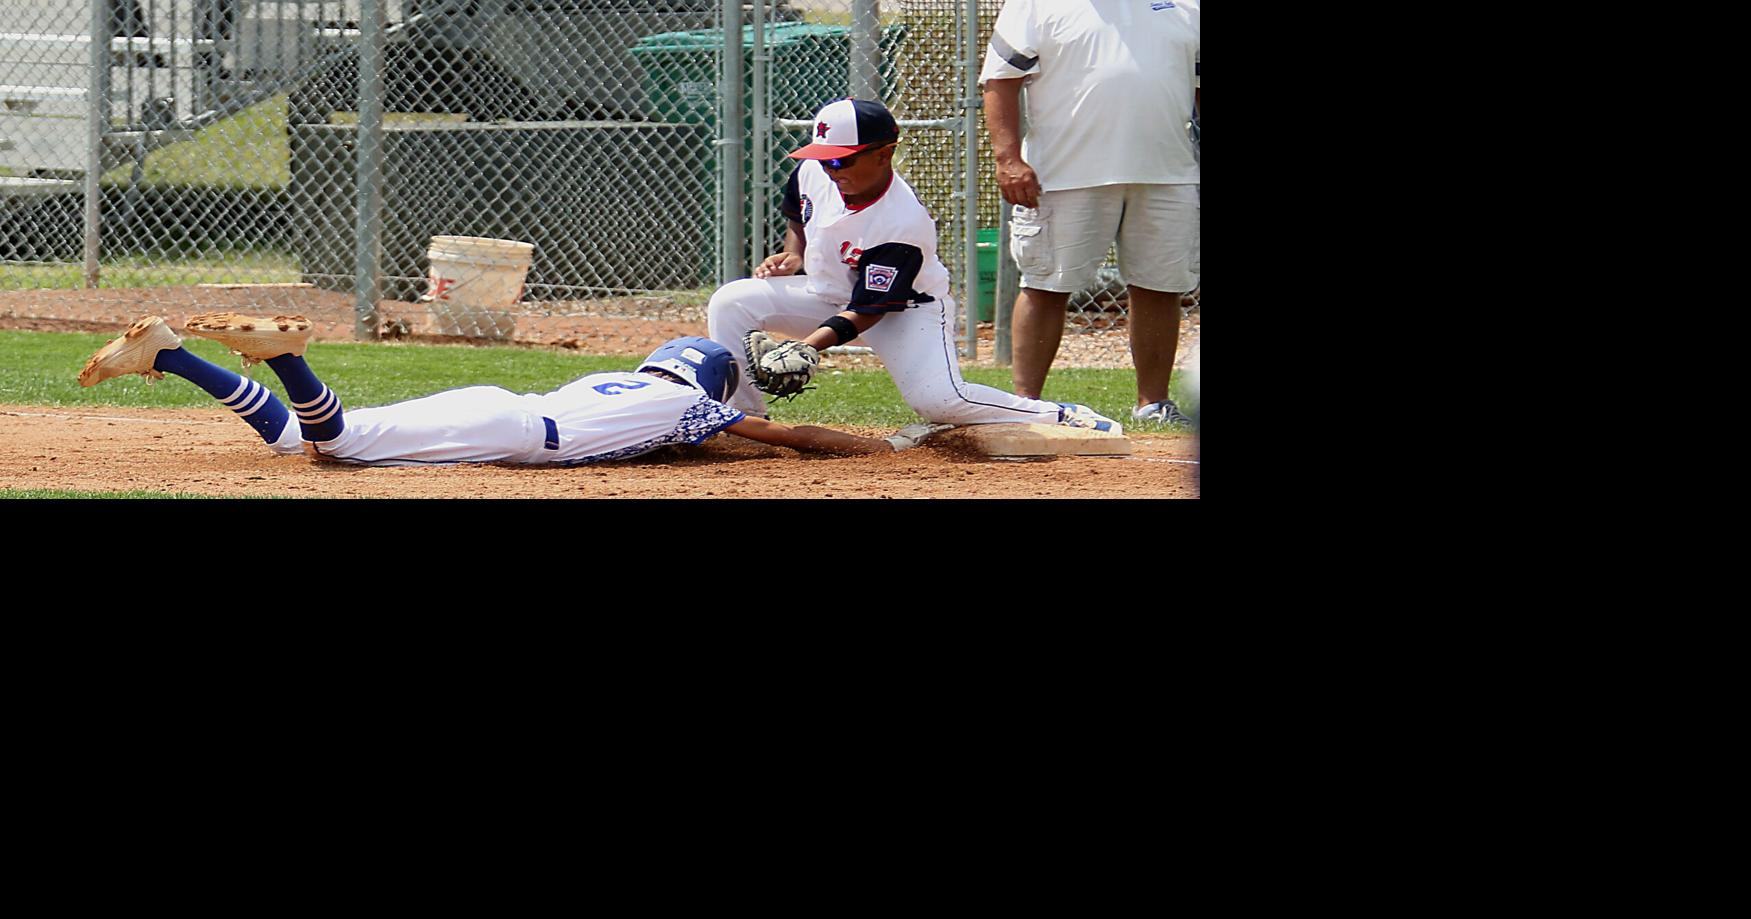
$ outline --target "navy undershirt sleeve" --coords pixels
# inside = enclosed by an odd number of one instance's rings
[[[918,247],[903,243],[885,243],[865,250],[858,261],[849,310],[856,313],[871,314],[901,311],[916,303],[931,302],[934,298],[915,291],[912,286],[923,264],[923,253]]]
[[[789,220],[799,223],[803,222],[802,208],[798,180],[798,174],[799,166],[797,170],[793,170],[786,184],[781,205],[781,213]]]

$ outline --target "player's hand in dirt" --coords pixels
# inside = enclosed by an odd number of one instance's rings
[[[917,446],[921,442],[933,434],[952,429],[952,424],[913,424],[903,427],[894,435],[885,438],[897,453]]]
[[[802,258],[794,253],[784,252],[769,256],[754,269],[753,276],[757,278],[765,278],[795,275],[801,268],[803,263]]]

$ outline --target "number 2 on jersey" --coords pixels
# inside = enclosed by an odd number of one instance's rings
[[[591,388],[604,395],[613,395],[646,387],[650,384],[645,381],[624,382],[616,381],[596,385]]]

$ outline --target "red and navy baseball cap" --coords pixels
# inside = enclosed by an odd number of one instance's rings
[[[811,143],[790,154],[790,158],[822,160],[848,156],[859,151],[895,142],[898,138],[898,127],[890,111],[878,101],[845,99],[825,105],[815,116]]]

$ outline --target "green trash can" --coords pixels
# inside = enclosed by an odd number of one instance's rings
[[[770,59],[768,86],[773,117],[787,119],[808,119],[825,103],[849,94],[850,27],[797,22],[769,23],[765,28],[765,47]],[[649,34],[628,50],[644,70],[642,85],[650,120],[714,124],[718,103],[718,56],[724,44],[721,29]],[[885,26],[879,42],[882,57],[889,61],[908,30],[903,23]],[[744,93],[751,93],[753,26],[743,27]],[[890,97],[894,90],[893,66],[882,82],[882,97]],[[752,130],[750,105],[746,129]]]
[[[771,115],[776,119],[810,119],[824,104],[849,94],[850,27],[797,22],[767,23],[763,40],[770,63],[768,82]],[[721,29],[649,34],[628,50],[644,71],[642,82],[646,117],[654,121],[715,125],[718,108],[718,58],[724,45]],[[774,187],[782,190],[795,164],[785,153],[804,142],[802,133],[776,129],[773,133],[774,149],[767,164]],[[747,104],[743,128],[745,161],[751,164],[744,182],[744,196],[753,198],[753,174],[762,167],[752,148],[753,124],[752,105]],[[879,44],[883,59],[891,61],[908,28],[903,23],[885,26]],[[752,95],[752,25],[743,27],[744,94]],[[893,96],[896,68],[889,66],[881,84],[884,99]],[[717,187],[718,160],[708,156],[710,173],[704,177],[706,187]],[[712,228],[720,217],[714,202],[702,210]],[[714,277],[716,261],[713,255],[704,274]],[[787,135],[794,134],[795,143],[786,143]]]
[[[996,279],[999,260],[999,228],[982,228],[978,231],[976,244],[977,254],[978,288],[977,311],[978,321],[994,321],[994,315]]]

